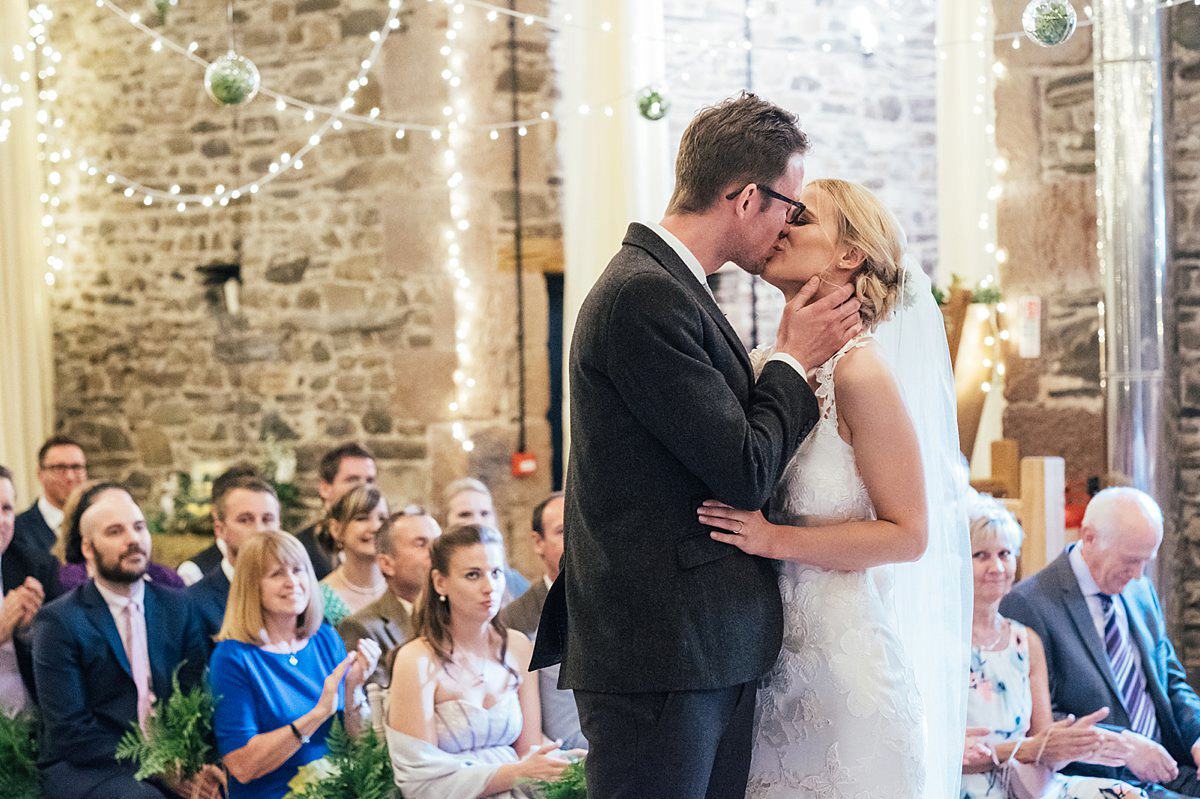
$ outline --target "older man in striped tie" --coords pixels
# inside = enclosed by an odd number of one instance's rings
[[[1102,706],[1111,708],[1107,726],[1122,733],[1124,767],[1107,767],[1078,763],[1064,767],[1063,772],[1117,778],[1141,785],[1155,799],[1200,795],[1200,698],[1186,681],[1186,675],[1168,638],[1159,599],[1144,569],[1156,556],[1163,537],[1163,515],[1155,500],[1140,490],[1123,487],[1102,490],[1088,503],[1079,540],[1043,570],[1018,584],[1000,606],[1001,613],[1033,628],[1043,640],[1054,714],[1058,717],[1070,714],[1081,716]]]

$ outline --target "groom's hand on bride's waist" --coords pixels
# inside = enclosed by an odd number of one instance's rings
[[[820,285],[819,277],[812,277],[802,290],[785,305],[776,340],[776,351],[790,355],[809,369],[819,366],[835,354],[844,344],[861,331],[862,325],[859,313],[860,303],[854,296],[853,285],[848,285],[837,288],[824,297],[814,300]]]

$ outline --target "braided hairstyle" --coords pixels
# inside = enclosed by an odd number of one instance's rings
[[[824,192],[838,213],[832,215],[837,233],[834,245],[851,245],[864,253],[864,260],[852,280],[860,306],[860,317],[865,328],[873,329],[889,317],[899,303],[904,269],[903,260],[906,238],[897,220],[872,192],[860,184],[834,179],[819,179],[809,183],[806,188],[815,188]]]

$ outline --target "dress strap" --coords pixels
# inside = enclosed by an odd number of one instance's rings
[[[821,410],[821,419],[826,419],[836,415],[836,401],[834,387],[834,373],[838,362],[850,351],[866,345],[872,338],[872,333],[863,331],[851,339],[836,353],[816,370],[815,375],[816,386],[814,390]]]

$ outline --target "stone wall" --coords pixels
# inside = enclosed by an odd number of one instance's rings
[[[459,235],[477,309],[471,315],[456,304],[442,234],[450,219],[444,144],[416,131],[398,140],[389,131],[348,123],[304,158],[305,166],[226,206],[180,212],[160,202],[146,208],[95,177],[64,168],[59,228],[70,239],[53,300],[58,426],[83,440],[97,476],[125,479],[144,498],[154,498],[170,473],[204,462],[258,457],[270,437],[295,447],[301,485],[312,492],[319,453],[348,438],[366,441],[378,455],[381,483],[392,502],[436,502],[441,486],[459,475],[477,475],[493,486],[504,526],[518,535],[516,565],[536,570],[524,538],[529,508],[550,488],[545,292],[541,274],[526,275],[529,445],[544,468],[535,477],[514,481],[509,469],[518,419],[514,271],[500,266],[512,237],[511,138],[490,139],[488,122],[510,118],[507,25],[472,7],[462,15],[463,89],[472,130],[458,149],[472,227]],[[201,69],[174,54],[151,52],[150,39],[90,0],[56,2],[50,39],[65,56],[55,80],[63,139],[81,156],[152,186],[208,191],[265,173],[272,159],[299,147],[319,124],[261,97],[240,110],[218,108],[203,94]],[[238,5],[238,46],[260,67],[265,85],[311,102],[335,105],[385,19],[385,4],[358,0],[282,0]],[[440,122],[449,91],[440,74],[450,6],[406,0],[401,27],[390,36],[354,110],[409,122]],[[523,140],[525,233],[553,241],[560,237],[553,125],[538,125]],[[224,3],[180,3],[157,30],[210,59],[225,49]],[[518,25],[521,115],[549,109],[554,90],[545,27]],[[195,267],[216,262],[241,262],[241,314],[229,315],[215,289],[204,287]],[[477,385],[465,410],[453,414],[456,326],[467,323]],[[451,437],[451,424],[462,419],[477,447],[469,454]],[[521,9],[544,13],[545,3],[529,2]]]
[[[860,181],[876,191],[897,216],[908,234],[911,254],[930,274],[937,271],[936,100],[935,6],[923,0],[893,0],[886,9],[865,3],[878,38],[871,54],[866,54],[851,4],[816,0],[771,0],[746,4],[745,0],[664,1],[667,34],[686,42],[667,47],[667,70],[671,78],[671,141],[676,144],[695,110],[748,87],[796,113],[813,141],[805,178],[834,177]],[[757,341],[772,342],[783,302],[779,291],[738,271],[720,273],[715,292],[736,330],[751,344],[751,291],[757,313]],[[742,42],[747,25],[754,51],[748,65],[746,51],[727,42]],[[714,45],[701,50],[693,42],[707,40]]]
[[[1086,478],[1105,473],[1104,408],[1099,383],[1099,316],[1096,303],[1104,296],[1096,259],[1095,148],[1091,31],[1082,27],[1066,44],[1051,48],[1036,47],[1027,41],[1016,51],[1008,38],[995,43],[996,60],[1006,65],[1006,76],[996,81],[995,98],[997,151],[1009,166],[1001,181],[1003,193],[997,202],[998,246],[1008,251],[1008,260],[998,275],[1007,298],[1036,295],[1042,299],[1041,358],[1022,360],[1011,346],[1006,361],[1004,436],[1018,440],[1022,456],[1053,455],[1065,457],[1070,500],[1085,500]],[[1020,30],[1020,15],[1026,3],[1015,0],[995,0],[995,27],[998,34]]]
[[[1200,565],[1200,228],[1200,134],[1194,124],[1200,113],[1200,9],[1190,4],[1170,10],[1166,48],[1169,60],[1167,90],[1168,98],[1166,123],[1169,206],[1172,210],[1171,228],[1173,281],[1167,285],[1174,291],[1176,352],[1172,371],[1178,411],[1176,516],[1173,527],[1176,533],[1174,584],[1179,587],[1174,597],[1169,597],[1168,607],[1179,608],[1172,620],[1176,632],[1175,643],[1186,668],[1194,675],[1200,667],[1200,580],[1196,579]]]

